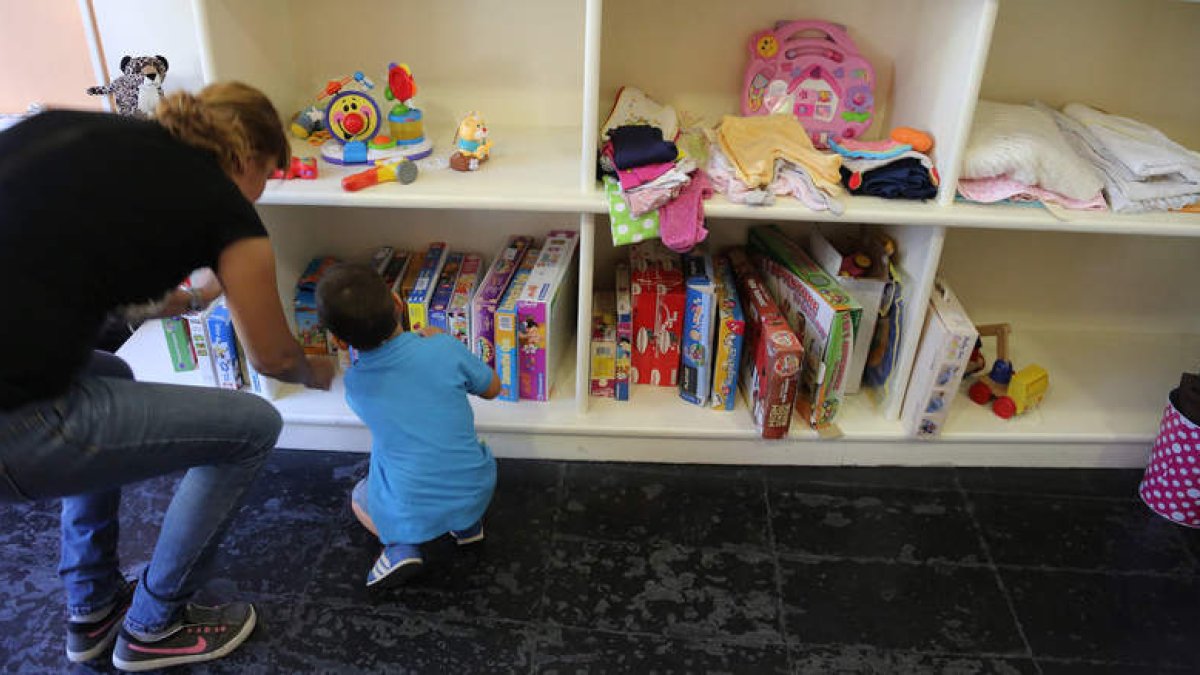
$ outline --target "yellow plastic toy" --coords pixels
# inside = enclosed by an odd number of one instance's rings
[[[995,336],[997,340],[997,357],[989,374],[980,376],[967,392],[972,401],[981,405],[992,404],[993,413],[1004,419],[1019,415],[1036,406],[1042,401],[1048,388],[1049,381],[1047,369],[1035,364],[1028,365],[1014,374],[1008,355],[1008,336],[1012,330],[1009,324],[990,324],[977,327],[981,337]],[[986,366],[977,346],[976,353],[972,354],[968,367],[968,373],[981,371]]]

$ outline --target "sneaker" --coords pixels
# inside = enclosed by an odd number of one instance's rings
[[[165,636],[153,641],[141,640],[122,627],[113,654],[113,665],[121,671],[138,672],[212,660],[226,656],[243,643],[253,631],[256,624],[256,613],[252,605],[241,601],[216,607],[204,607],[189,604],[185,609],[183,620]]]
[[[126,612],[130,606],[137,581],[127,581],[125,586],[117,595],[109,611],[102,617],[94,621],[86,622],[68,620],[66,647],[68,660],[74,663],[86,662],[97,658],[111,646],[119,631]]]
[[[484,540],[484,533],[482,519],[466,529],[462,530],[452,530],[450,533],[459,546],[463,546],[479,542]]]
[[[367,587],[372,588],[381,588],[392,587],[410,579],[420,572],[425,565],[420,550],[416,545],[408,544],[395,544],[386,547],[381,553],[367,576]]]

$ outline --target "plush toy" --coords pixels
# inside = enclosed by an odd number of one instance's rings
[[[474,171],[489,158],[492,142],[488,137],[487,124],[477,112],[470,112],[460,123],[455,135],[454,142],[455,150],[450,159],[451,168],[460,171]]]
[[[123,74],[107,85],[87,88],[87,93],[91,95],[114,95],[118,114],[141,117],[152,117],[159,102],[162,98],[162,85],[169,66],[166,58],[160,55],[132,57],[127,55],[121,59],[120,68]]]

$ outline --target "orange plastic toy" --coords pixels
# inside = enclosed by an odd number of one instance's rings
[[[919,152],[927,154],[931,151],[934,145],[933,138],[928,134],[919,130],[908,127],[895,127],[890,134],[890,138],[896,142],[911,145],[913,149]]]

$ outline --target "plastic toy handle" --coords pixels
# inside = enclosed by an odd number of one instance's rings
[[[380,184],[378,167],[372,167],[361,172],[347,176],[342,179],[342,186],[347,191],[357,191]]]
[[[833,42],[841,46],[850,44],[849,34],[843,26],[831,22],[815,20],[799,20],[776,25],[775,31],[781,45],[785,42],[790,41],[800,33],[809,32],[816,32],[824,34]]]

